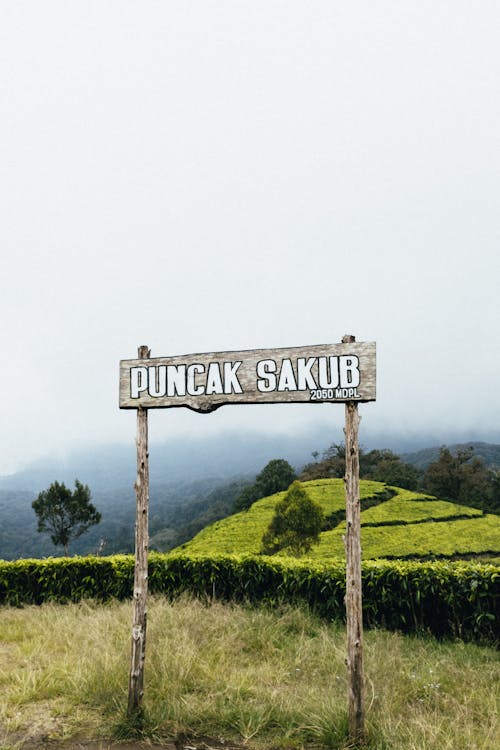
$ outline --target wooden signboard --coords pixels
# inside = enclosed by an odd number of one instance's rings
[[[283,349],[271,349],[203,354],[147,359],[122,360],[120,364],[120,409],[187,407],[202,413],[212,412],[224,404],[358,402],[374,401],[376,396],[375,343],[361,343],[352,342]]]
[[[363,655],[358,429],[359,425],[358,402],[374,401],[376,397],[376,358],[375,343],[358,343],[353,336],[346,335],[340,344],[333,344],[281,349],[266,349],[156,358],[152,359],[148,347],[140,346],[137,359],[120,361],[120,409],[137,409],[136,552],[134,583],[134,604],[128,714],[140,717],[142,712],[146,639],[148,577],[148,516],[149,494],[148,432],[148,408],[187,407],[201,413],[208,413],[226,404],[287,403],[345,403],[346,487],[346,591],[349,736],[354,743],[363,743],[364,734]]]

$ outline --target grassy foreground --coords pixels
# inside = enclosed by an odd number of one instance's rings
[[[259,748],[299,748],[308,743],[331,748],[346,748],[346,696],[345,637],[343,627],[322,622],[304,610],[288,608],[273,611],[214,603],[208,606],[188,598],[172,604],[158,597],[150,600],[146,670],[146,735],[155,739],[170,738],[179,733],[206,735]],[[128,730],[124,718],[127,695],[130,642],[131,604],[113,601],[106,605],[89,603],[1,609],[0,654],[0,748],[22,747],[23,737],[58,739],[79,735],[90,739],[123,735]],[[493,750],[500,746],[499,706],[500,688],[500,662],[496,651],[464,643],[444,643],[380,631],[365,632],[365,660],[367,721],[370,750]]]

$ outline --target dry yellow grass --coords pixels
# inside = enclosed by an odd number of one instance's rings
[[[262,748],[299,748],[308,743],[331,748],[346,748],[345,731],[346,700],[345,639],[342,627],[322,622],[303,610],[285,608],[275,612],[214,603],[209,606],[187,599],[171,604],[159,597],[150,601],[146,671],[146,733],[153,738],[169,738],[180,732],[205,734]],[[104,606],[85,602],[68,606],[47,605],[22,609],[2,608],[0,640],[0,725],[7,735],[61,738],[84,734],[90,738],[109,737],[120,728],[124,732],[130,645],[131,604],[114,602]],[[367,718],[371,750],[495,750],[500,744],[498,716],[500,668],[497,652],[469,644],[440,643],[381,631],[365,633]],[[0,748],[14,747],[6,738],[3,745],[0,732]]]

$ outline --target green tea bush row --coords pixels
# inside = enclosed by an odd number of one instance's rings
[[[416,633],[427,632],[439,637],[452,637],[491,643],[497,641],[500,603],[500,566],[469,562],[366,561],[363,565],[363,608],[365,626]],[[218,557],[152,554],[149,563],[149,590],[173,598],[184,592],[205,598],[276,605],[286,602],[296,604],[305,603],[321,616],[330,619],[344,619],[345,565],[341,562],[328,563],[258,556],[241,557],[226,555]],[[91,598],[103,601],[112,597],[123,599],[131,596],[133,588],[134,560],[130,555],[103,558],[68,558],[0,562],[0,603],[13,605],[36,604],[51,600],[63,602]]]
[[[134,567],[134,557],[125,555],[117,555],[110,557],[84,557],[66,558],[28,559],[11,562],[0,561],[0,604],[5,603],[17,606],[24,604],[40,604],[47,601],[68,602],[75,602],[85,598],[103,601],[112,597],[122,599],[130,596],[133,589]]]

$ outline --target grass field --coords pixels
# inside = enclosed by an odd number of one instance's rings
[[[272,611],[213,603],[209,606],[186,599],[172,605],[159,597],[150,601],[146,671],[146,735],[154,739],[170,738],[180,733],[201,734],[245,744],[251,748],[299,748],[305,745],[346,749],[346,700],[345,633],[341,627],[320,621],[303,610],[287,608]],[[124,716],[128,680],[131,604],[114,602],[104,606],[85,602],[75,605],[1,609],[0,664],[0,748],[22,747],[22,737],[57,739],[78,736],[110,738],[127,732]],[[365,659],[368,747],[374,750],[496,750],[500,741],[499,717],[500,663],[495,650],[462,643],[444,643],[379,631],[365,633]]]
[[[500,553],[500,516],[485,514],[477,509],[435,499],[422,494],[392,487],[394,496],[388,499],[382,494],[388,490],[382,483],[360,480],[361,505],[370,498],[380,498],[380,502],[361,511],[361,540],[364,559],[442,557],[478,556],[498,557]],[[285,493],[278,493],[254,503],[250,509],[219,521],[203,530],[181,548],[191,553],[211,554],[226,553],[259,554],[262,536],[273,516],[275,504]],[[320,504],[326,516],[340,512],[345,506],[344,482],[339,479],[324,479],[302,483],[310,497]],[[346,523],[340,522],[335,528],[322,532],[319,544],[314,547],[307,557],[324,560],[342,558],[345,554],[343,539]]]

